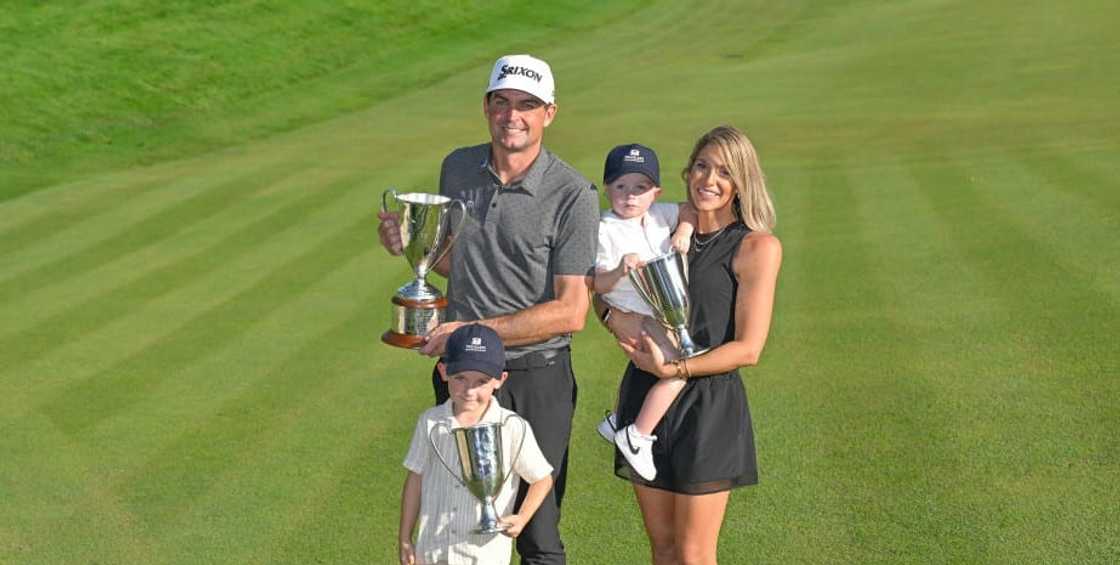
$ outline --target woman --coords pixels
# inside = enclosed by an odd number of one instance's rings
[[[641,325],[621,311],[608,316],[608,326],[632,361],[624,376],[619,397],[619,427],[632,423],[649,388],[660,378],[689,377],[684,389],[656,429],[653,455],[658,474],[652,482],[641,479],[616,452],[615,473],[633,483],[656,565],[716,563],[717,540],[731,489],[758,482],[754,446],[747,397],[737,369],[757,364],[768,335],[781,256],[781,243],[771,232],[776,219],[756,152],[746,136],[734,127],[720,126],[700,137],[682,174],[688,190],[688,198],[700,215],[689,255],[689,293],[692,304],[691,335],[699,347],[711,350],[688,360],[667,359],[651,336],[637,329]]]

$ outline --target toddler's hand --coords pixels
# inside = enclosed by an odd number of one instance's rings
[[[621,269],[623,275],[627,274],[631,271],[641,266],[643,262],[641,260],[639,255],[635,253],[627,253],[621,258],[618,269]]]
[[[670,242],[672,248],[676,250],[683,255],[688,253],[691,241],[691,230],[686,230],[678,229],[673,235]]]

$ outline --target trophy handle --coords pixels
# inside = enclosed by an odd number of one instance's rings
[[[505,474],[499,484],[499,492],[513,473],[516,463],[523,449],[525,440],[528,434],[530,427],[529,423],[524,418],[517,414],[513,413],[506,416],[502,421],[503,428],[511,418],[515,418],[521,422],[523,432],[515,455],[509,460],[510,464],[509,470]]]
[[[632,285],[641,297],[650,307],[655,309],[658,308],[658,303],[646,289],[640,274],[638,273],[638,269],[633,269],[628,274],[630,280]]]
[[[398,193],[394,187],[391,187],[382,192],[382,204],[381,208],[383,212],[391,212],[389,202],[388,196],[392,195],[393,201],[396,201]]]
[[[432,261],[431,265],[437,265],[450,250],[454,241],[460,232],[460,229],[465,221],[467,213],[465,204],[462,200],[456,199],[452,199],[448,207],[449,209],[457,205],[459,206],[461,213],[459,221],[450,232],[443,247]],[[447,214],[448,220],[448,228],[451,226],[450,214]]]
[[[467,487],[466,482],[452,470],[451,466],[447,464],[435,442],[432,438],[432,434],[439,429],[445,429],[449,435],[451,433],[451,429],[445,422],[436,422],[428,433],[428,440],[437,458],[450,475],[456,479],[461,484],[465,487]]]
[[[689,261],[687,253],[683,254],[675,250],[676,254],[680,257],[682,264],[682,271],[684,280],[686,285],[690,282],[689,277]]]

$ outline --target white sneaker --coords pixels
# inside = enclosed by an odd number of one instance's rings
[[[597,426],[597,430],[600,436],[607,442],[613,443],[617,427],[617,418],[615,412],[609,412]]]
[[[634,471],[646,481],[651,481],[656,477],[657,471],[653,462],[651,448],[656,436],[642,434],[636,430],[635,426],[631,424],[615,433],[614,442]]]

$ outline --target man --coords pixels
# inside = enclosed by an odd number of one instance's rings
[[[467,214],[451,252],[433,270],[448,278],[448,320],[432,331],[419,351],[427,356],[442,356],[448,336],[464,323],[476,322],[494,329],[506,345],[508,381],[499,391],[499,403],[528,419],[546,458],[553,467],[554,488],[516,542],[524,564],[553,564],[566,562],[558,525],[566,477],[568,445],[576,399],[576,386],[571,367],[570,334],[583,328],[589,304],[588,294],[596,250],[599,210],[596,186],[542,146],[543,133],[557,115],[553,78],[549,64],[528,55],[509,55],[496,61],[482,102],[490,133],[490,143],[455,150],[444,160],[441,171],[440,194],[465,201]],[[382,244],[394,255],[402,252],[397,215],[381,212],[379,232]],[[432,371],[437,404],[447,400],[447,387]],[[518,506],[526,493],[524,488],[518,492]]]

